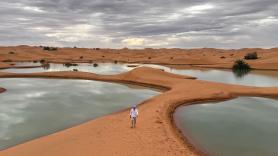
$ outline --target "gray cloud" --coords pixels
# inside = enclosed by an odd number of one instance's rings
[[[35,45],[44,44],[56,46],[104,47],[118,48],[126,46],[135,48],[154,47],[179,47],[183,48],[202,47],[231,48],[254,47],[277,47],[278,21],[278,0],[232,0],[158,0],[114,0],[110,1],[96,0],[12,0],[7,1],[0,1],[0,44],[6,45],[30,44]]]

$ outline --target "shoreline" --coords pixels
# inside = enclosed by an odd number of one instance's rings
[[[272,93],[274,97],[278,96],[278,88],[266,88],[252,87],[214,83],[197,80],[189,79],[184,79],[191,77],[187,77],[164,72],[159,70],[145,67],[140,67],[142,68],[132,70],[132,71],[121,74],[116,75],[104,76],[99,75],[90,73],[74,72],[50,72],[42,73],[22,74],[4,73],[0,73],[0,77],[17,77],[52,78],[56,78],[87,79],[92,80],[112,82],[121,83],[132,83],[138,85],[142,85],[150,87],[157,86],[163,87],[169,90],[165,92],[160,95],[166,99],[171,99],[174,91],[174,95],[183,91],[183,87],[190,82],[197,86],[201,84],[212,86],[217,86],[224,87],[222,91],[217,89],[208,94],[210,96],[198,96],[194,98],[176,97],[177,99],[173,102],[168,103],[161,111],[164,112],[165,117],[158,117],[163,119],[160,124],[165,124],[164,130],[168,131],[167,135],[172,133],[173,137],[186,147],[187,151],[189,150],[190,155],[205,155],[199,151],[198,147],[194,147],[180,132],[178,128],[174,125],[172,116],[175,109],[181,105],[188,105],[193,102],[200,101],[221,100],[247,94],[252,95],[265,96]],[[138,108],[151,106],[150,102],[160,96],[156,96],[150,99],[149,99],[139,106]],[[29,142],[19,145],[24,147],[27,144],[35,142],[41,139],[47,138],[57,134],[54,134],[49,136],[36,139],[28,143]],[[240,91],[240,93],[233,93],[232,94],[233,90],[237,90],[241,88],[248,91]],[[146,79],[142,79],[141,75],[146,72],[149,73]],[[18,146],[2,151],[4,152],[16,150]],[[165,83],[161,83],[161,78],[171,82]],[[119,112],[119,114],[125,113],[129,110],[123,110],[123,112]],[[82,126],[83,125],[77,125],[71,129]],[[60,134],[68,130],[64,130],[57,133]],[[176,84],[186,84],[181,86],[176,86]],[[265,91],[269,93],[264,93],[264,90],[267,90],[270,89],[270,91]],[[114,116],[113,113],[107,116]],[[100,118],[102,119],[108,117],[105,116]],[[223,90],[228,90],[228,92],[224,91]],[[94,120],[88,122],[94,122]]]
[[[136,62],[120,62],[114,63],[113,60],[103,61],[96,61],[92,62],[88,61],[72,61],[74,62],[67,61],[63,62],[57,61],[51,61],[51,60],[46,63],[62,64],[69,63],[86,63],[90,64],[95,63],[105,63],[122,64],[126,64],[131,67],[137,67],[137,65],[132,65],[134,64],[138,64],[155,65],[159,65],[172,68],[175,69],[180,69],[176,67],[186,67],[189,69],[195,68],[206,69],[211,69],[228,70],[232,70],[232,64],[229,64],[229,66],[222,65],[216,64],[206,64],[208,65],[202,64],[176,64],[166,63],[162,63]],[[5,66],[1,66],[1,63],[0,65],[0,69],[11,69],[30,68],[39,68],[43,67],[42,65],[38,66],[11,66],[13,65]],[[267,68],[269,67],[262,68],[252,67],[251,65],[251,69],[257,71],[278,71],[278,67],[276,68]],[[32,63],[34,61],[26,60],[16,60],[18,61],[9,62],[12,63],[28,62]]]
[[[169,115],[171,119],[171,123],[174,129],[176,129],[176,132],[178,136],[182,139],[187,146],[192,147],[192,151],[193,151],[199,156],[209,156],[209,154],[199,146],[198,145],[194,145],[190,140],[191,140],[188,134],[183,133],[181,129],[179,127],[177,122],[175,121],[174,114],[176,110],[177,109],[182,106],[187,106],[192,105],[205,103],[210,102],[218,102],[228,100],[230,100],[238,97],[226,97],[228,98],[219,99],[203,100],[190,102],[182,104],[179,104],[173,107],[171,113]]]
[[[43,155],[47,156],[51,155],[55,156],[66,155],[131,155],[180,155],[197,156],[206,154],[192,144],[174,123],[173,113],[179,106],[184,105],[197,104],[200,102],[219,101],[234,98],[240,96],[278,97],[278,87],[257,87],[236,85],[205,81],[199,80],[193,77],[178,75],[147,67],[139,67],[127,72],[114,75],[100,75],[92,73],[80,72],[54,72],[32,73],[20,73],[22,74],[0,72],[0,78],[40,78],[63,79],[78,79],[137,85],[162,90],[162,94],[146,100],[139,104],[140,115],[138,128],[131,130],[126,127],[128,109],[112,113],[73,127],[14,146],[5,150],[0,151],[0,156],[16,156]],[[58,51],[51,52],[45,51],[38,47],[22,46],[15,47],[0,47],[0,53],[2,57],[0,59],[0,68],[15,68],[9,63],[18,62],[35,61],[44,60],[50,63],[102,63],[152,64],[181,67],[186,66],[190,69],[194,68],[215,69],[231,69],[234,60],[241,58],[247,53],[255,51],[259,54],[260,58],[256,60],[247,61],[255,70],[268,71],[278,71],[278,48],[266,49],[241,49],[235,50],[213,49],[206,48],[200,49],[144,49],[140,50],[124,49],[100,49],[100,50],[80,48],[75,49],[71,48],[59,48]],[[130,153],[129,149],[134,147],[138,148],[135,153]],[[14,51],[14,54],[9,54],[9,51]],[[111,125],[112,122],[118,126]],[[110,150],[105,149],[110,146]],[[26,68],[22,66],[19,68]]]
[[[181,139],[184,143],[185,147],[186,146],[194,153],[198,156],[208,156],[208,154],[204,152],[197,146],[190,142],[186,135],[180,130],[174,120],[173,114],[177,108],[183,105],[189,105],[200,104],[204,102],[209,102],[213,101],[218,102],[223,100],[227,100],[232,99],[237,97],[232,97],[230,98],[218,99],[206,100],[194,101],[186,103],[180,104],[173,104],[173,107],[171,107],[171,111],[169,114],[169,118],[174,130],[175,130],[177,137]],[[35,140],[52,135],[52,134],[61,132],[87,123],[88,122],[107,116],[109,116],[124,112],[129,111],[129,107],[125,109],[121,110],[102,116],[95,119],[90,120],[75,126],[64,129],[60,131],[58,131],[48,135],[42,136],[38,138],[32,139],[22,143],[7,148],[2,150],[0,150],[0,152],[3,151],[8,150],[11,148],[24,144],[33,140]],[[101,81],[104,82],[108,82],[120,84],[125,85],[130,85],[128,84],[140,86],[152,89],[152,88],[161,91],[161,93],[166,92],[172,89],[166,87],[140,83],[133,82],[109,81]],[[27,77],[29,78],[33,78],[58,79],[57,78],[49,77]],[[153,97],[151,98],[146,100],[138,104],[138,106],[144,105],[147,101],[151,100]],[[59,79],[66,79],[64,78],[58,78]],[[21,77],[24,78],[25,76]],[[0,77],[1,79],[1,74]],[[95,80],[98,81],[100,80]]]

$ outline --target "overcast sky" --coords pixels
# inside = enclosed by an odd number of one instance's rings
[[[173,48],[171,47],[188,48],[209,47],[224,48],[261,47],[267,48],[272,47],[278,47],[278,0],[0,0],[0,45],[19,45],[23,44],[36,45],[66,46],[119,48],[123,47],[138,48],[152,47],[156,48],[160,47]]]

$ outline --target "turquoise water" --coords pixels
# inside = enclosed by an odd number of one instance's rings
[[[104,82],[81,80],[32,79],[17,79],[0,79],[0,86],[8,90],[0,95],[0,150],[10,147],[23,142],[59,131],[85,122],[107,114],[122,110],[131,106],[137,104],[158,94],[158,92],[144,88],[136,87],[130,87],[123,85]],[[126,126],[130,126],[128,122]]]
[[[227,101],[215,103],[209,103],[186,106],[179,107],[174,114],[175,121],[184,134],[193,144],[212,156],[274,156],[278,155],[278,100],[253,97],[241,97],[239,98]]]

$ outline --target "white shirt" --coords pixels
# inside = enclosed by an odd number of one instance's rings
[[[138,111],[135,107],[135,111],[133,108],[130,110],[130,115],[133,119],[134,118],[138,116]]]

